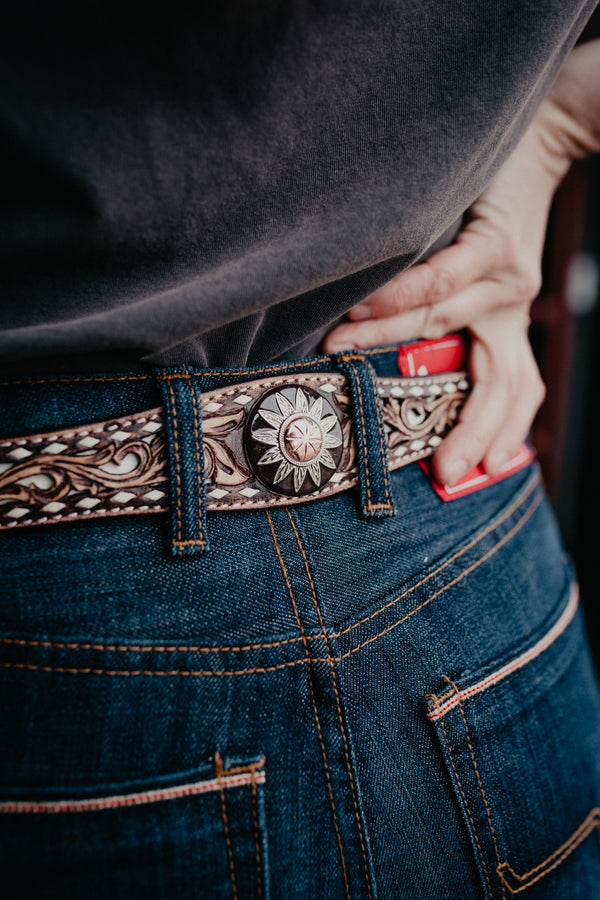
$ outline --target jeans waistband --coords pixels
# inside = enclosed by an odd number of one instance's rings
[[[207,545],[207,511],[265,507],[322,498],[358,484],[360,488],[360,513],[368,519],[394,514],[389,488],[389,470],[431,454],[455,420],[469,386],[464,375],[399,378],[395,345],[245,369],[209,370],[175,367],[148,372],[0,380],[0,527],[55,524],[100,516],[171,511],[171,550],[177,557],[203,551]]]

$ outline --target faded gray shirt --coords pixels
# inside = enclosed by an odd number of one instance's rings
[[[276,0],[222,0],[210,14],[176,2],[140,13],[138,3],[98,1],[88,5],[63,2],[22,3],[7,16],[0,38],[0,368],[114,367],[139,363],[223,366],[253,364],[313,353],[325,331],[356,302],[455,233],[458,221],[515,145],[593,9],[595,0],[355,0],[347,3]]]

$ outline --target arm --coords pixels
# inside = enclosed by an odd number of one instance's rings
[[[472,338],[470,367],[474,388],[460,415],[459,422],[437,451],[434,460],[434,472],[439,481],[450,484],[483,459],[487,472],[496,473],[526,436],[544,396],[544,388],[528,341],[529,309],[541,286],[541,261],[549,212],[554,193],[574,160],[600,149],[600,39],[577,47],[570,55],[527,131],[505,164],[468,211],[468,221],[453,245],[395,278],[349,312],[351,322],[340,325],[327,336],[323,345],[325,352],[424,337],[429,339],[467,326]]]

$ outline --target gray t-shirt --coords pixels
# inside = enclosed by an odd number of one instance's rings
[[[458,222],[518,140],[595,5],[595,0],[359,0],[347,3],[282,0],[224,0],[208,13],[176,2],[140,12],[139,3],[99,1],[84,5],[65,2],[15,3],[0,35],[0,257],[0,368],[126,367],[138,363],[224,366],[254,364],[312,353],[326,330],[360,299],[455,233]]]

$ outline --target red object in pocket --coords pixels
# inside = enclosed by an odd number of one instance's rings
[[[467,340],[460,334],[451,334],[439,339],[418,341],[401,347],[398,353],[398,368],[402,376],[420,376],[460,370],[467,367],[468,349]],[[480,463],[452,486],[441,485],[433,478],[430,460],[420,461],[419,465],[427,475],[438,496],[445,501],[456,499],[490,485],[518,471],[530,463],[536,453],[524,442],[496,475],[488,475]]]
[[[406,376],[437,374],[444,372],[459,371],[466,368],[468,351],[466,341],[461,334],[451,334],[439,339],[418,341],[401,347],[398,353],[398,367],[401,375]]]

